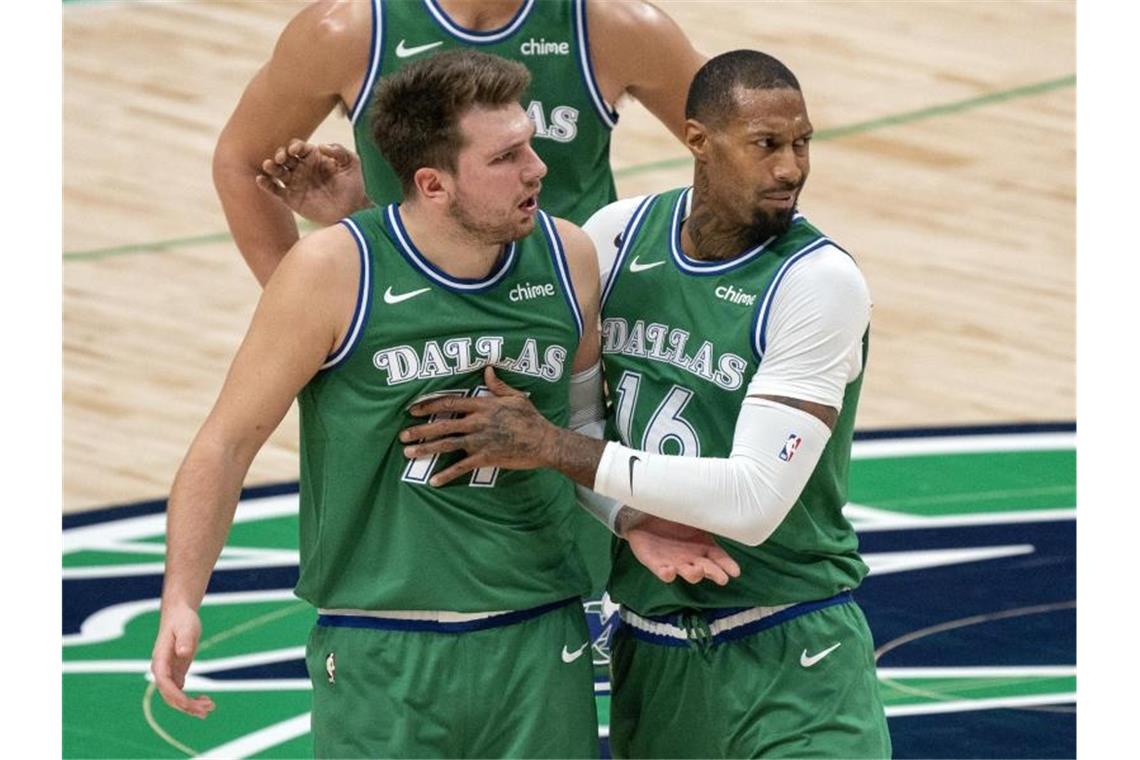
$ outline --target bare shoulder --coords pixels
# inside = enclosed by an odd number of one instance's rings
[[[283,285],[304,290],[309,298],[329,297],[335,299],[343,295],[355,296],[360,272],[360,252],[356,239],[343,224],[336,224],[306,234],[288,252],[270,280],[271,284],[280,278]]]
[[[567,220],[559,218],[553,218],[556,229],[561,240],[568,260],[572,266],[577,265],[579,259],[588,259],[596,264],[596,260],[594,244],[589,235],[578,226]]]
[[[294,16],[279,37],[273,55],[275,63],[291,67],[302,67],[320,79],[327,89],[334,91],[341,89],[347,79],[360,76],[366,66],[372,33],[371,24],[371,3],[351,0],[319,0],[308,5]]]
[[[595,28],[604,36],[645,34],[658,35],[667,32],[676,27],[675,22],[664,12],[649,2],[638,0],[631,2],[614,2],[607,0],[588,0],[588,17],[592,37]],[[636,37],[627,37],[627,43]]]

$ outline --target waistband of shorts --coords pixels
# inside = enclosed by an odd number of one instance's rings
[[[416,610],[402,611],[377,611],[334,609],[318,609],[317,625],[328,627],[368,628],[380,630],[418,632],[463,633],[502,627],[526,621],[574,603],[582,603],[578,597],[566,599],[524,610],[464,613],[460,612]]]
[[[668,646],[687,647],[694,639],[691,622],[693,616],[700,619],[707,628],[707,636],[713,644],[740,639],[778,625],[800,616],[832,606],[854,602],[851,591],[844,591],[832,597],[816,601],[767,607],[708,609],[656,617],[642,616],[623,606],[618,610],[622,624],[629,627],[633,636],[638,639],[650,643]]]

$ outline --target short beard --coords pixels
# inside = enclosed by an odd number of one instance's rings
[[[460,198],[453,198],[448,207],[448,214],[460,227],[465,233],[480,244],[491,245],[504,245],[527,236],[533,229],[533,223],[526,230],[511,222],[491,223],[470,211],[467,204]]]
[[[773,237],[777,237],[784,234],[789,228],[798,207],[793,205],[790,209],[770,213],[762,209],[758,209],[754,211],[751,228],[752,232],[751,237],[758,242],[763,242]]]

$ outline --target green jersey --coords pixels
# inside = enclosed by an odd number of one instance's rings
[[[407,237],[397,205],[360,211],[343,222],[355,238],[361,255],[362,276],[357,306],[349,336],[300,393],[300,576],[295,593],[315,606],[329,610],[441,610],[475,612],[524,609],[583,594],[588,590],[587,572],[572,540],[574,520],[580,512],[570,480],[551,470],[516,471],[485,467],[438,488],[427,485],[428,477],[462,457],[458,454],[412,460],[405,458],[398,432],[420,420],[406,411],[412,401],[433,391],[470,396],[484,393],[482,367],[491,363],[505,381],[528,393],[538,409],[558,426],[568,422],[568,382],[583,323],[553,220],[541,211],[532,234],[507,246],[494,270],[482,280],[457,279],[434,267]]]
[[[798,214],[787,232],[729,261],[707,262],[688,258],[681,250],[680,231],[690,191],[679,189],[647,198],[631,218],[602,297],[603,355],[612,408],[609,435],[632,447],[658,453],[689,456],[727,457],[731,452],[735,423],[750,381],[763,360],[768,304],[783,274],[800,259],[834,243]],[[859,584],[867,569],[857,551],[857,537],[841,511],[847,497],[847,477],[854,420],[863,372],[845,387],[842,411],[819,462],[795,505],[774,533],[757,548],[722,538],[718,540],[741,566],[741,575],[722,588],[711,584],[661,583],[635,559],[626,542],[615,542],[610,596],[644,615],[667,614],[681,609],[769,606],[823,599]]]
[[[617,198],[609,162],[610,132],[619,117],[603,100],[590,62],[585,0],[524,0],[515,16],[504,27],[489,31],[475,31],[463,28],[450,19],[436,0],[373,0],[373,25],[370,59],[362,90],[350,111],[357,151],[361,158],[367,194],[378,204],[402,199],[400,182],[373,142],[368,107],[377,78],[395,72],[412,61],[451,48],[472,47],[524,64],[532,74],[532,84],[521,102],[535,126],[534,149],[549,168],[540,201],[547,212],[582,225],[594,211]]]

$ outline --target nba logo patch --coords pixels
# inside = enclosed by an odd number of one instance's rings
[[[785,443],[778,457],[784,461],[791,461],[796,451],[802,442],[802,438],[796,434],[791,433]]]

